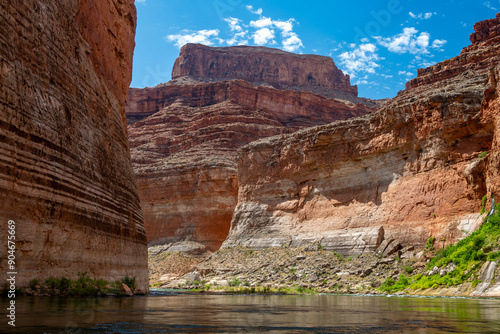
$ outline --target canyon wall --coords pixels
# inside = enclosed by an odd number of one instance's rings
[[[136,89],[131,88],[127,105],[127,115],[131,152],[136,175],[149,245],[163,244],[172,245],[185,251],[217,250],[228,235],[233,212],[237,202],[238,184],[236,169],[237,149],[257,139],[292,132],[302,128],[363,115],[372,112],[373,108],[347,101],[327,98],[310,92],[279,89],[266,85],[254,86],[252,82],[241,80],[216,80],[211,82],[184,77],[152,88]],[[271,60],[262,59],[268,72],[274,69]],[[190,48],[182,48],[180,59],[192,57],[185,52]],[[205,57],[197,51],[201,46],[196,46],[196,57]],[[257,47],[259,54],[268,49]],[[175,243],[191,240],[183,246]],[[246,48],[251,53],[254,48]],[[210,58],[213,52],[207,52]],[[266,52],[274,55],[274,51]]]
[[[500,62],[500,35],[492,33],[464,49],[460,56],[418,72],[418,77],[408,83],[407,88],[377,112],[362,117],[306,129],[290,134],[259,140],[240,149],[238,160],[239,195],[230,233],[223,247],[242,245],[258,249],[274,246],[298,246],[315,241],[342,254],[357,254],[376,249],[383,240],[396,240],[403,245],[422,245],[431,236],[437,237],[441,245],[456,241],[480,223],[479,211],[482,195],[494,195],[498,190],[498,101],[495,97],[498,69],[492,70]],[[498,31],[499,22],[498,18],[481,23],[492,31]]]
[[[17,288],[26,287],[32,278],[64,277],[76,279],[79,273],[87,272],[89,276],[111,280],[121,279],[125,276],[136,276],[137,288],[143,292],[148,292],[147,259],[147,245],[138,195],[131,164],[126,130],[125,103],[131,78],[136,20],[134,1],[94,0],[66,1],[45,0],[41,1],[1,2],[0,7],[0,148],[0,217],[3,228],[0,233],[2,241],[0,271],[3,282],[7,271],[7,221],[15,221]]]
[[[282,50],[263,47],[238,46],[232,47],[210,47],[199,44],[187,44],[181,48],[180,54],[175,62],[172,72],[172,79],[183,77],[193,77],[203,80],[226,79],[240,79],[257,84],[266,83],[276,88],[308,91],[332,97],[338,97],[330,95],[340,91],[357,98],[358,90],[356,85],[351,86],[349,75],[345,75],[336,66],[331,58],[323,56],[294,54]]]

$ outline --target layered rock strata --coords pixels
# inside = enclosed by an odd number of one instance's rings
[[[209,78],[214,79],[240,79],[254,83],[267,83],[276,88],[288,89],[295,88],[301,91],[309,91],[317,87],[324,87],[333,90],[342,91],[357,96],[358,92],[357,86],[351,86],[349,76],[344,74],[336,66],[331,58],[323,56],[294,54],[277,49],[262,47],[239,46],[231,47],[210,47],[199,44],[187,44],[181,48],[180,54],[175,63],[172,72],[172,79],[188,76],[203,79]]]
[[[1,2],[0,7],[0,200],[1,241],[3,246],[0,250],[0,277],[4,282],[7,271],[17,271],[16,287],[26,287],[32,278],[64,277],[76,279],[79,273],[87,272],[89,276],[111,280],[135,275],[138,289],[144,292],[148,292],[147,261],[147,246],[139,201],[130,159],[125,120],[125,102],[130,84],[136,22],[136,12],[133,0],[117,1],[46,1]],[[15,221],[16,254],[15,270],[7,270],[7,223],[10,219]]]
[[[338,235],[338,241],[350,231],[383,227],[385,238],[398,240],[403,245],[422,245],[432,235],[447,244],[461,238],[464,231],[472,229],[480,223],[479,215],[481,199],[485,194],[495,195],[498,185],[498,105],[496,84],[498,72],[491,67],[499,63],[500,36],[494,33],[462,51],[460,56],[419,72],[419,77],[411,81],[405,90],[377,112],[366,116],[299,131],[293,134],[263,139],[243,147],[239,152],[238,165],[239,195],[230,233],[223,247],[242,245],[262,248],[271,245],[294,245],[295,240],[304,239],[321,243],[326,236]],[[345,244],[340,242],[334,250],[345,251]],[[487,22],[487,26],[498,24],[497,18]],[[490,151],[486,157],[481,152]]]
[[[239,147],[261,138],[292,132],[301,128],[359,116],[374,111],[365,105],[328,98],[308,92],[279,89],[266,85],[255,86],[250,82],[243,80],[234,80],[202,82],[184,77],[153,88],[131,89],[127,109],[131,151],[139,189],[149,244],[176,243],[183,240],[198,242],[209,250],[217,250],[227,236],[237,199],[238,183],[236,168],[236,152]],[[267,71],[273,71],[273,59],[265,60]],[[184,47],[180,58],[190,57]],[[192,249],[192,244],[186,245],[186,250]],[[260,52],[264,48],[255,48]]]

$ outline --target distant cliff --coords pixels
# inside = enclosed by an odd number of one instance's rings
[[[128,276],[136,276],[137,288],[144,292],[148,291],[146,240],[139,200],[130,159],[125,120],[125,103],[131,78],[132,61],[136,23],[136,11],[133,0],[77,1],[5,1],[0,4],[0,163],[0,217],[3,227],[0,233],[3,246],[0,250],[2,281],[7,271],[7,220],[16,222],[16,254],[17,288],[26,287],[32,278],[64,277],[76,279],[79,273],[87,272],[89,276],[113,281]]]
[[[280,50],[264,47],[246,46],[224,47],[210,47],[199,44],[186,44],[181,50],[172,70],[172,79],[183,77],[191,77],[201,80],[216,80],[239,79],[258,84],[266,83],[276,88],[311,92],[329,97],[338,97],[343,95],[347,98],[358,96],[357,85],[351,86],[349,75],[345,75],[336,66],[331,57],[295,54]]]
[[[261,82],[256,87],[252,79],[241,73],[274,73],[280,69],[284,61],[291,61],[300,73],[336,73],[340,81],[336,83],[336,77],[322,79],[323,85],[350,87],[348,78],[337,70],[332,60],[325,57],[307,57],[260,47],[245,47],[246,59],[241,52],[242,48],[211,48],[198,45],[188,45],[183,48],[174,68],[174,81],[151,88],[130,89],[127,111],[128,128],[134,169],[136,174],[149,244],[169,244],[187,240],[201,243],[201,249],[217,250],[227,236],[237,199],[238,179],[236,168],[237,149],[257,139],[292,132],[302,128],[363,115],[371,112],[375,109],[354,101],[363,101],[349,93],[349,100],[328,98],[306,90],[300,91],[273,88],[270,82]],[[254,61],[252,57],[259,57],[259,68],[250,68],[225,74],[214,70],[224,68],[229,64]],[[293,84],[293,79],[277,76],[272,78],[265,75],[254,79],[269,80],[283,88],[287,88],[286,83]],[[205,68],[207,58],[212,65]]]
[[[326,248],[345,254],[356,254],[375,249],[381,241],[395,239],[403,245],[422,245],[431,236],[450,243],[463,237],[463,231],[473,230],[480,222],[479,215],[481,199],[485,194],[489,199],[498,192],[498,110],[495,100],[497,77],[493,68],[500,63],[500,51],[499,18],[475,25],[476,33],[473,44],[462,51],[461,55],[418,72],[418,77],[407,84],[407,89],[376,112],[365,116],[307,129],[290,134],[259,140],[240,149],[238,160],[238,177],[239,183],[238,202],[225,246],[244,245],[256,249],[285,245],[298,246],[317,241]],[[384,238],[377,238],[377,231],[384,234]]]

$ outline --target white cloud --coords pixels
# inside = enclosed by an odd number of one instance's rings
[[[188,43],[199,43],[207,45],[214,45],[214,39],[216,39],[220,42],[221,40],[217,38],[219,34],[219,30],[215,29],[213,30],[208,30],[190,31],[184,30],[183,34],[169,35],[166,38],[168,41],[175,42],[175,45],[179,48]]]
[[[299,51],[301,47],[305,47],[304,46],[302,42],[295,33],[292,33],[291,36],[286,39],[284,39],[282,43],[283,45],[283,49],[286,51],[291,52],[295,52]]]
[[[340,55],[340,63],[343,68],[344,72],[348,73],[353,78],[359,73],[367,73],[374,74],[376,68],[381,66],[376,62],[381,59],[376,52],[377,48],[375,44],[369,43],[365,43],[356,48],[352,51],[345,52]],[[360,83],[364,83],[362,80]]]
[[[251,20],[248,24],[239,18],[231,17],[223,18],[228,25],[230,31],[223,38],[219,36],[220,31],[215,29],[211,30],[201,30],[197,31],[185,30],[178,34],[173,35],[169,35],[165,38],[170,42],[174,42],[176,46],[181,47],[187,43],[200,43],[208,45],[220,44],[235,45],[247,45],[251,44],[263,46],[265,45],[272,46],[280,44],[283,50],[291,52],[299,52],[304,46],[297,33],[293,31],[295,23],[295,19],[291,18],[287,20],[274,20],[269,17],[263,17],[261,8],[256,10],[248,4],[247,9],[251,12],[261,16],[256,20]]]
[[[483,5],[492,10],[496,10],[494,11],[498,10],[497,8],[492,5],[491,5],[490,1],[487,1],[483,3]]]
[[[404,71],[400,71],[399,70],[398,75],[404,75],[410,77],[410,76],[414,76],[414,74],[410,72]]]
[[[230,18],[225,18],[224,21],[225,21],[229,24],[231,31],[234,31],[241,32],[243,29],[240,24],[243,21],[237,18],[228,17]]]
[[[273,22],[270,18],[264,17],[256,21],[251,21],[250,24],[251,27],[260,28],[272,27],[273,26]]]
[[[416,54],[425,54],[429,53],[428,49],[429,45],[430,36],[428,32],[423,32],[418,35],[418,30],[412,27],[408,28],[404,28],[402,33],[388,38],[376,37],[379,44],[387,48],[391,52],[401,54],[407,53]]]
[[[259,29],[253,34],[254,43],[258,45],[265,45],[269,43],[276,45],[274,28],[278,29],[281,33],[282,41],[282,49],[291,52],[296,52],[300,51],[300,48],[304,47],[302,41],[294,31],[293,33],[293,22],[296,21],[292,18],[286,21],[276,20],[266,17],[262,17],[258,20],[250,22],[250,27],[257,28]]]
[[[445,40],[435,39],[437,40],[434,40],[432,44],[432,48],[437,49],[441,51],[443,51],[442,46],[448,42]]]
[[[249,5],[246,6],[247,10],[248,10],[252,13],[257,15],[261,15],[263,11],[262,8],[260,8],[256,10],[254,10],[253,6]]]
[[[253,36],[254,43],[258,45],[265,45],[269,43],[270,42],[273,44],[277,43],[274,41],[275,35],[274,30],[270,30],[269,28],[261,28],[254,33]]]
[[[135,0],[135,2],[140,3],[141,3],[145,4],[146,0]]]
[[[227,44],[231,46],[236,45],[248,45],[248,37],[247,39],[248,32],[246,31],[242,31],[244,32],[235,33],[231,39],[227,40],[226,41]]]
[[[410,17],[412,17],[414,19],[422,19],[426,20],[431,18],[433,15],[437,15],[437,13],[435,12],[432,13],[432,12],[423,13],[415,14],[411,12],[409,12]]]

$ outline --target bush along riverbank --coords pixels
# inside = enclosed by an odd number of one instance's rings
[[[371,253],[346,257],[330,251],[326,251],[318,244],[312,244],[299,248],[277,247],[260,250],[238,247],[220,250],[210,255],[204,254],[197,264],[193,264],[193,257],[188,258],[192,267],[180,275],[169,271],[167,266],[151,280],[151,285],[156,288],[187,289],[195,292],[261,294],[297,294],[330,293],[434,295],[453,296],[500,296],[500,269],[497,265],[500,255],[500,204],[491,212],[478,229],[454,245],[450,245],[439,250],[434,249],[446,240],[429,239],[424,247],[390,247]],[[150,266],[158,267],[157,260],[175,256],[163,253],[159,256],[150,256]],[[176,255],[176,259],[182,258]]]
[[[483,295],[500,296],[500,273],[497,266],[500,255],[500,204],[497,204],[485,221],[479,229],[457,243],[437,251],[435,256],[427,263],[427,270],[423,273],[407,277],[402,274],[397,281],[387,277],[380,290],[389,293],[403,291],[414,294],[436,294],[441,293],[455,295]]]
[[[57,278],[51,277],[45,280],[37,279],[33,279],[28,288],[15,290],[17,295],[32,296],[106,296],[110,297],[117,296],[133,296],[136,288],[136,281],[135,277],[130,277],[126,276],[120,280],[110,282],[103,279],[92,278],[88,276],[87,272],[77,274],[79,279],[73,280],[63,277]],[[3,296],[7,290],[4,285]]]

